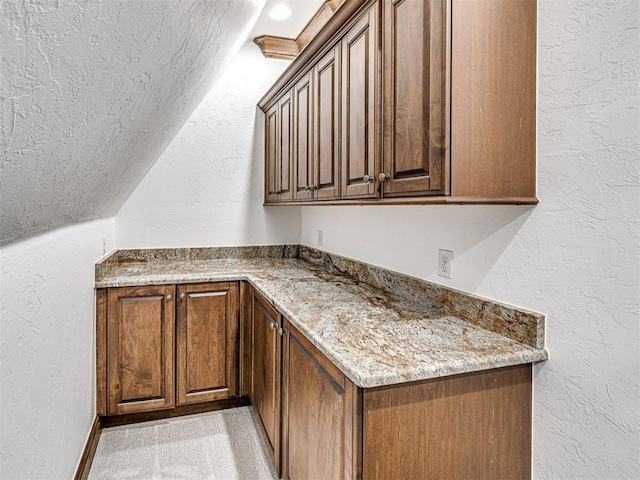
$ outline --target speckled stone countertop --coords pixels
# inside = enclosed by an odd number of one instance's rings
[[[408,295],[406,291],[393,292],[364,282],[355,275],[349,275],[337,268],[326,268],[326,254],[310,250],[295,250],[290,256],[250,258],[254,255],[232,255],[236,258],[219,258],[225,255],[153,255],[142,258],[121,253],[114,261],[113,256],[98,264],[96,270],[96,288],[158,284],[247,280],[265,297],[357,386],[365,388],[382,386],[546,360],[548,356],[540,332],[544,316],[499,305],[506,313],[501,316],[510,319],[509,332],[502,332],[504,322],[492,322],[499,333],[454,314],[442,295]],[[523,335],[517,328],[517,322],[534,322],[532,346],[508,337]],[[398,276],[404,285],[411,281],[423,283],[409,277]],[[330,259],[333,264],[340,260],[354,262],[340,257]],[[287,258],[297,254],[304,258]],[[469,295],[453,291],[457,295]],[[472,301],[478,297],[468,296]]]

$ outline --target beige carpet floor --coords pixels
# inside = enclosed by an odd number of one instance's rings
[[[172,480],[177,479],[240,480],[277,479],[266,450],[257,424],[250,406],[227,410],[104,429],[101,434],[95,456],[90,471],[89,480],[118,479]]]

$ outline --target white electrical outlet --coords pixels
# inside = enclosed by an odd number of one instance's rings
[[[447,278],[451,278],[451,266],[453,257],[453,253],[452,251],[440,249],[438,256],[438,275]]]
[[[323,244],[323,230],[317,230],[317,244],[318,246],[322,246]]]

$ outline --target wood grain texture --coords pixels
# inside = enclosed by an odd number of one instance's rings
[[[208,401],[236,396],[238,391],[238,298],[239,292],[237,283],[220,282],[214,283],[177,285],[178,301],[176,339],[176,401],[178,405]]]
[[[355,389],[342,373],[290,324],[285,322],[286,333],[283,366],[285,373],[283,412],[283,478],[292,480],[315,479],[352,479],[357,472],[353,445],[357,414],[354,418]]]
[[[74,480],[86,480],[88,477],[92,463],[98,444],[102,427],[100,417],[96,416],[93,421],[87,440],[83,449],[79,463],[74,476]]]
[[[531,365],[522,365],[395,386],[364,390],[364,425],[363,478],[372,479],[412,478],[453,480],[482,479],[530,479],[531,472]]]
[[[107,415],[107,289],[97,289],[96,292],[96,415]]]
[[[251,400],[270,455],[279,475],[281,470],[281,362],[282,346],[281,337],[278,331],[281,325],[280,317],[275,309],[254,290],[252,305],[252,377]]]
[[[265,35],[254,38],[254,42],[260,49],[263,55],[268,58],[291,60],[296,58],[300,51],[296,40],[282,37]]]
[[[383,185],[384,196],[443,194],[444,189],[443,166],[444,161],[445,57],[446,27],[445,0],[384,0],[384,153],[382,170],[391,176]]]
[[[326,1],[320,6],[318,10],[307,24],[296,38],[295,41],[298,48],[299,52],[303,51],[307,46],[316,36],[331,18],[337,9],[331,2]]]
[[[265,190],[265,202],[277,202],[279,197],[278,193],[277,174],[280,148],[279,147],[279,117],[279,104],[274,104],[265,114]]]
[[[313,133],[314,127],[314,108],[312,78],[312,73],[308,71],[296,84],[293,89],[294,105],[294,113],[293,117],[294,125],[293,133],[294,137],[293,164],[294,171],[293,176],[294,189],[293,193],[295,201],[308,201],[313,199],[313,191],[310,187],[313,183],[314,137]]]
[[[453,196],[514,197],[535,197],[536,149],[536,22],[537,4],[535,0],[489,1],[452,0],[451,169],[452,179],[451,192]]]
[[[239,367],[240,371],[239,378],[239,396],[249,396],[251,393],[251,369],[252,363],[251,342],[252,338],[251,321],[253,287],[246,281],[240,282],[240,320],[239,333],[240,341],[239,346],[240,350],[239,353],[240,363]]]
[[[313,146],[314,166],[313,181],[314,189],[313,194],[315,200],[321,200],[336,199],[340,197],[340,81],[340,49],[336,47],[327,53],[315,66],[313,70],[314,100],[314,139]]]
[[[341,176],[342,180],[341,199],[377,197],[376,182],[368,182],[363,179],[365,175],[377,178],[379,171],[379,134],[380,102],[379,93],[380,77],[378,52],[379,48],[379,2],[368,8],[359,20],[348,31],[342,41],[342,132],[341,136],[342,150],[342,165]]]
[[[127,413],[174,407],[174,372],[175,286],[155,286],[112,288],[108,290],[107,333],[107,364],[108,398],[107,410],[109,414]]]
[[[277,139],[279,143],[279,153],[276,160],[276,164],[278,196],[278,201],[293,201],[292,182],[293,141],[294,137],[293,131],[294,127],[293,111],[293,91],[289,90],[279,101],[279,135]]]

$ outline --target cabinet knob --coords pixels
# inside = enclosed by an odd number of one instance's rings
[[[388,173],[380,173],[378,178],[380,182],[384,182],[389,180],[390,178],[390,174]]]
[[[310,186],[310,190],[317,190],[319,187],[317,185],[313,184]]]
[[[166,300],[169,301],[172,299],[172,295],[171,294],[167,294],[169,295],[166,295]]]
[[[303,190],[307,191],[311,190],[310,189],[309,185],[305,185],[303,188]]]
[[[284,332],[284,329],[282,328],[280,328],[279,331],[280,336],[283,336]]]
[[[180,294],[179,298],[181,299],[185,299],[186,295],[184,292]]]
[[[363,181],[367,183],[373,183],[375,179],[374,178],[373,176],[369,175],[364,175],[363,177]]]
[[[269,326],[271,330],[272,329],[276,329],[278,326],[276,322],[272,321],[271,321]]]

